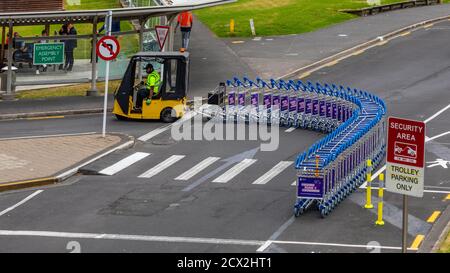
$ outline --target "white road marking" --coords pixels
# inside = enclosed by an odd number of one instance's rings
[[[265,184],[268,182],[283,171],[293,163],[293,161],[282,161],[280,162],[267,172],[252,183],[253,184]]]
[[[449,134],[450,134],[450,131],[437,135],[433,137],[425,137],[425,142],[429,142],[430,141],[446,135]],[[378,177],[379,175],[380,174],[385,171],[386,167],[386,163],[385,165],[372,175],[371,180],[372,181]],[[367,184],[367,181],[365,181],[359,188],[363,189],[366,188]],[[429,191],[425,190],[424,192],[437,193],[433,191]],[[444,112],[441,109],[440,113]],[[450,108],[448,107],[447,107],[443,109]],[[428,119],[426,120],[431,120],[432,119]],[[424,121],[426,122],[428,121]],[[445,193],[444,191],[443,193]]]
[[[42,237],[82,239],[107,240],[118,240],[135,241],[156,242],[181,243],[196,243],[205,244],[228,245],[260,246],[268,244],[268,241],[255,240],[235,239],[210,238],[192,237],[153,236],[149,235],[108,234],[102,233],[82,233],[66,232],[44,231],[11,230],[0,230],[0,236],[19,236]],[[355,248],[362,248],[367,249],[368,245],[360,244],[351,244],[329,243],[316,242],[298,241],[293,241],[271,240],[270,243],[277,244],[305,245],[316,246],[329,246]],[[398,250],[402,247],[387,246],[383,246],[369,246],[372,248],[387,249]],[[414,249],[408,248],[408,250],[418,250]]]
[[[297,128],[293,127],[291,127],[287,129],[286,128],[285,132],[289,133],[295,130]]]
[[[218,177],[211,182],[218,183],[226,183],[232,179],[241,172],[251,165],[257,161],[256,159],[244,159],[244,160],[240,162]]]
[[[137,177],[142,178],[150,178],[158,174],[162,171],[185,157],[185,155],[172,155],[172,156],[142,174]]]
[[[143,141],[143,142],[147,141],[160,134],[166,131],[172,127],[172,126],[177,125],[191,119],[192,118],[199,113],[193,112],[187,112],[182,118],[173,123],[169,125],[163,126],[159,128],[155,129],[144,135],[138,138],[139,141]]]
[[[227,239],[209,238],[187,237],[156,236],[142,235],[111,234],[82,233],[65,232],[43,231],[22,231],[4,230],[0,230],[0,236],[26,236],[45,237],[68,238],[89,239],[106,240],[104,239],[115,240],[142,241],[159,242],[184,243],[194,243],[213,244],[236,245],[243,245],[258,246],[264,243],[262,241],[252,240]]]
[[[78,172],[79,169],[103,157],[117,150],[119,150],[133,145],[135,141],[131,140],[127,142],[122,144],[98,156],[79,165],[63,173],[58,175],[56,178],[62,180],[63,180]]]
[[[273,241],[269,240],[267,241],[255,251],[260,252],[264,252],[264,250],[268,248],[272,243],[272,242]]]
[[[296,180],[290,185],[292,186],[296,186],[297,184],[297,180]]]
[[[34,197],[44,191],[42,190],[38,190],[32,194],[28,196],[24,199],[16,204],[0,212],[0,217],[15,209],[16,208],[25,203]]]
[[[172,125],[168,125],[161,127],[151,131],[148,133],[138,138],[138,140],[143,141],[143,142],[147,141],[156,136],[164,132],[170,128],[171,126]]]
[[[440,110],[432,116],[425,120],[424,122],[427,123],[429,122],[444,112],[448,109],[450,108],[450,104],[448,105],[442,109]]]
[[[188,180],[208,167],[220,159],[220,157],[208,157],[193,167],[182,174],[175,178],[175,180]]]
[[[149,153],[137,152],[127,157],[108,167],[104,169],[99,172],[100,174],[109,175],[113,175],[128,167],[137,162],[145,158],[150,155]]]
[[[450,131],[447,131],[447,132],[440,134],[430,138],[428,137],[426,137],[426,142],[431,141],[433,140],[449,134],[450,134]]]

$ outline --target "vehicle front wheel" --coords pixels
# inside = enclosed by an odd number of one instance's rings
[[[161,111],[161,120],[166,123],[171,123],[175,121],[176,119],[175,111],[171,108],[166,108]]]

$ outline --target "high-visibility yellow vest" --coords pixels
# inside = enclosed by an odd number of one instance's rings
[[[150,89],[150,87],[154,87],[153,95],[157,95],[159,93],[160,77],[159,73],[154,70],[148,75],[147,80],[147,85],[146,83],[147,89]]]

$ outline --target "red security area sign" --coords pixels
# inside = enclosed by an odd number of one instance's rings
[[[387,158],[387,166],[386,189],[391,192],[399,193],[412,196],[423,197],[424,177],[424,165],[425,143],[425,123],[423,122],[391,117],[388,118],[388,135]]]

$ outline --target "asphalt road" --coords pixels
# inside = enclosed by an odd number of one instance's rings
[[[291,185],[295,178],[295,170],[291,165],[277,173],[272,179],[261,180],[262,176],[280,163],[294,161],[297,155],[322,136],[318,133],[298,130],[287,132],[282,129],[279,135],[279,149],[269,152],[258,150],[262,141],[171,141],[169,129],[147,141],[138,144],[132,149],[115,153],[85,168],[85,172],[98,172],[137,152],[149,154],[144,158],[111,176],[101,175],[80,175],[70,179],[66,183],[46,188],[25,203],[5,213],[0,212],[0,252],[69,252],[67,244],[72,241],[78,242],[82,252],[254,252],[258,250],[268,252],[371,252],[373,245],[381,246],[381,252],[398,252],[401,245],[401,197],[389,193],[385,194],[386,204],[385,227],[374,226],[375,212],[363,208],[365,189],[360,189],[343,202],[326,219],[321,219],[317,211],[312,210],[294,220],[291,210],[295,200],[295,187]],[[370,91],[386,100],[390,115],[422,120],[427,120],[427,136],[431,138],[449,131],[449,109],[430,120],[432,116],[450,103],[448,88],[450,84],[450,21],[417,31],[313,73],[308,80],[343,84]],[[426,168],[426,192],[423,199],[410,198],[410,214],[409,245],[419,235],[426,235],[432,224],[426,221],[434,211],[442,211],[449,202],[443,200],[450,192],[449,169],[442,166]],[[98,131],[100,116],[79,116],[66,119],[0,122],[1,138],[44,132],[48,134],[75,132]],[[426,161],[450,160],[450,133],[427,142]],[[161,126],[158,122],[146,123],[138,122],[120,123],[108,118],[110,129],[138,136]],[[0,211],[9,208],[37,190],[30,189],[21,191],[0,194]],[[175,180],[182,174],[209,157],[218,158],[186,180]],[[157,165],[164,161],[164,168]],[[243,158],[247,164],[242,166]],[[256,181],[266,183],[252,184]]]

